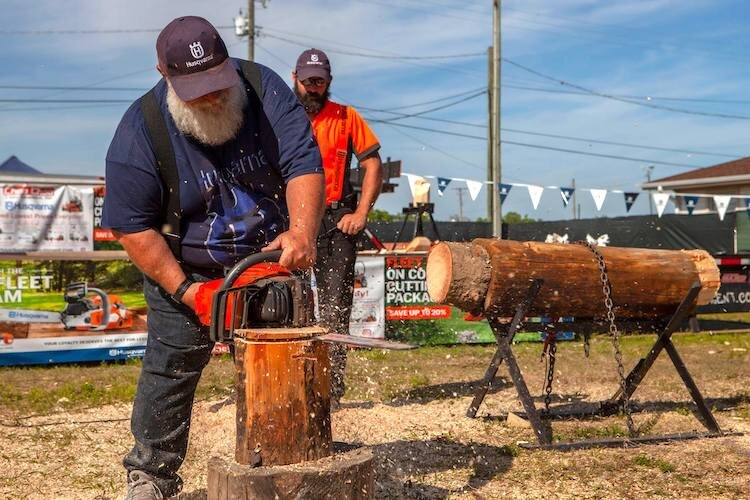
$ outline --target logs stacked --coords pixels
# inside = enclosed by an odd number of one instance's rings
[[[533,280],[539,278],[544,280],[541,290],[530,310],[529,315],[572,316],[579,318],[601,318],[605,316],[600,271],[594,253],[582,244],[555,244],[489,239],[476,239],[469,243],[440,243],[431,249],[427,262],[427,287],[432,301],[451,304],[465,311],[501,317],[512,316],[518,303],[523,300]],[[616,316],[627,318],[655,318],[671,315],[694,283],[699,281],[702,287],[696,305],[707,304],[713,299],[720,285],[719,271],[713,258],[707,252],[700,250],[679,251],[608,247],[597,247],[605,260],[611,285]]]

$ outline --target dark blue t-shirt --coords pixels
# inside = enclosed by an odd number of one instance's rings
[[[286,229],[288,215],[285,197],[285,184],[296,176],[323,172],[320,154],[307,116],[295,95],[277,74],[265,66],[259,65],[263,94],[261,98],[263,127],[254,114],[249,95],[243,124],[235,139],[216,147],[207,146],[178,132],[166,104],[166,82],[162,79],[154,89],[170,134],[180,181],[181,225],[181,250],[183,262],[198,267],[218,268],[231,266],[245,256],[258,251]],[[125,113],[116,131],[106,157],[106,190],[102,226],[126,233],[138,232],[151,228],[160,230],[164,220],[163,209],[162,183],[155,165],[155,156],[139,105],[137,100]],[[237,60],[231,60],[240,74]]]

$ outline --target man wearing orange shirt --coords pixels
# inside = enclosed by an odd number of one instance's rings
[[[352,107],[329,101],[331,78],[330,60],[322,50],[308,49],[299,56],[292,78],[295,92],[303,105],[312,123],[314,133],[320,149],[325,175],[327,207],[317,242],[317,259],[314,269],[317,282],[320,323],[334,333],[348,334],[353,292],[353,279],[356,254],[356,241],[365,226],[368,214],[380,192],[383,177],[379,152],[380,144],[363,118]],[[346,347],[334,343],[331,347],[331,400],[337,404],[345,391],[344,374],[346,362]],[[351,156],[356,156],[364,173],[361,193],[358,201],[349,180]]]

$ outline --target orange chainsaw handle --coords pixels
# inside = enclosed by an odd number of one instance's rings
[[[253,254],[246,257],[233,266],[225,277],[217,292],[222,292],[231,288],[236,280],[248,269],[254,265],[266,262],[274,262],[278,263],[282,253],[281,249],[273,251]],[[226,294],[216,293],[213,296],[211,314],[210,329],[209,333],[210,337],[213,341],[220,341],[224,339],[224,331],[225,327],[224,320],[221,313],[222,308],[220,303],[221,299]]]

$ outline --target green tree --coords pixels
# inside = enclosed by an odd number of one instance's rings
[[[532,218],[528,217],[528,215],[522,215],[516,212],[511,211],[504,214],[503,218],[503,222],[510,224],[519,224],[536,222],[536,220]]]
[[[368,215],[368,222],[391,222],[396,221],[403,220],[403,214],[391,214],[385,210],[377,209],[372,209]]]

